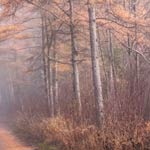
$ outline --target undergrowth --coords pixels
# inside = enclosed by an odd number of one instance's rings
[[[109,118],[105,121],[103,127],[99,128],[94,125],[86,125],[82,124],[77,126],[70,121],[61,117],[51,118],[33,117],[29,119],[27,116],[23,115],[15,121],[15,131],[20,134],[23,138],[33,141],[34,139],[38,145],[40,150],[150,150],[150,123],[139,119],[124,121],[113,120]]]

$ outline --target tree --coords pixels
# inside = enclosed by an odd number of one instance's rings
[[[78,62],[77,57],[78,59],[78,54],[75,38],[75,29],[73,16],[74,14],[73,5],[73,1],[71,0],[69,0],[70,12],[70,17],[69,15],[70,21],[70,28],[71,42],[72,56],[72,60],[73,76],[73,86],[75,98],[78,102],[79,115],[80,114],[81,116],[82,110],[82,106],[80,92],[80,86],[79,77],[78,64],[77,64]]]
[[[89,19],[90,35],[91,52],[92,67],[93,77],[93,81],[94,91],[96,102],[98,118],[98,122],[99,120],[101,124],[102,123],[104,116],[104,108],[103,99],[102,88],[102,84],[100,74],[100,69],[99,60],[98,49],[97,36],[96,19],[95,9],[94,4],[89,3],[88,6]]]

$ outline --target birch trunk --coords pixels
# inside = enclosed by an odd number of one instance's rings
[[[58,65],[57,61],[54,61],[53,64],[53,91],[55,106],[55,114],[58,115],[60,114],[60,108],[58,98]],[[57,60],[56,43],[56,38],[55,36],[54,43],[53,56],[54,60]]]
[[[90,35],[91,51],[92,68],[93,76],[93,81],[94,91],[96,102],[98,118],[98,123],[102,123],[104,115],[104,108],[103,99],[102,88],[102,84],[100,74],[100,66],[99,61],[98,48],[97,37],[96,24],[95,7],[93,5],[89,4],[88,10],[89,16],[89,21]]]
[[[51,114],[51,108],[50,110],[51,106],[50,97],[50,92],[49,83],[50,85],[49,78],[49,61],[47,55],[48,57],[48,38],[47,31],[47,27],[46,16],[44,19],[44,26],[43,33],[44,31],[43,35],[44,37],[42,38],[45,38],[45,42],[42,44],[44,44],[43,47],[43,53],[44,57],[43,55],[44,59],[43,57],[44,61],[43,59],[45,66],[45,80],[46,84],[45,82],[46,85],[47,99],[48,115],[50,116]]]

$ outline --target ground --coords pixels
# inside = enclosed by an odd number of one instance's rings
[[[0,124],[0,150],[33,150],[35,149],[24,145],[21,141],[14,136],[8,128],[3,125]]]
[[[36,148],[32,148],[28,146],[25,146],[25,144],[22,144],[24,143],[20,141],[10,130],[8,126],[8,118],[7,120],[0,116],[0,150],[33,150]]]

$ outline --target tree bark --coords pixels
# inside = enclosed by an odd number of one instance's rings
[[[72,61],[73,77],[73,83],[74,95],[76,96],[74,96],[78,103],[78,109],[80,116],[82,112],[82,106],[80,92],[80,86],[79,77],[79,73],[77,61],[78,54],[76,45],[75,36],[74,26],[73,11],[73,4],[72,0],[69,0],[70,12],[70,26],[71,40],[72,56]]]
[[[110,96],[115,96],[115,98],[117,94],[116,91],[117,93],[116,82],[116,74],[115,67],[114,58],[114,54],[112,42],[112,34],[110,28],[108,31],[108,53],[109,57],[110,69]]]
[[[48,85],[47,76],[47,60],[45,50],[46,43],[45,42],[45,32],[44,17],[42,13],[41,14],[42,29],[42,56],[43,64],[42,62],[43,66],[43,75],[45,86],[46,101],[47,107],[47,113],[49,114],[50,113],[50,109],[49,102],[50,101],[49,98],[50,100],[49,95]]]
[[[91,52],[92,68],[93,76],[93,80],[94,92],[96,101],[97,111],[98,119],[98,123],[102,124],[101,123],[103,122],[104,112],[103,96],[102,91],[102,84],[100,74],[100,66],[99,61],[98,48],[97,37],[96,24],[95,7],[91,4],[90,3],[88,7],[89,19],[90,36]]]
[[[48,59],[48,67],[47,65],[48,69],[48,83],[49,89],[50,103],[50,113],[51,117],[54,117],[55,116],[54,107],[54,102],[53,87],[53,77],[52,68],[52,64],[51,60]],[[49,36],[48,28],[46,26],[47,40],[47,56],[50,57],[51,57],[51,48],[53,40],[53,31],[51,31],[51,36]],[[49,22],[48,20],[48,23],[45,25],[48,26]]]
[[[60,108],[58,98],[58,63],[59,62],[55,61],[53,63],[53,91],[55,106],[55,114],[58,115],[60,114]],[[53,56],[54,60],[57,60],[56,43],[56,36],[54,40],[53,52]]]

